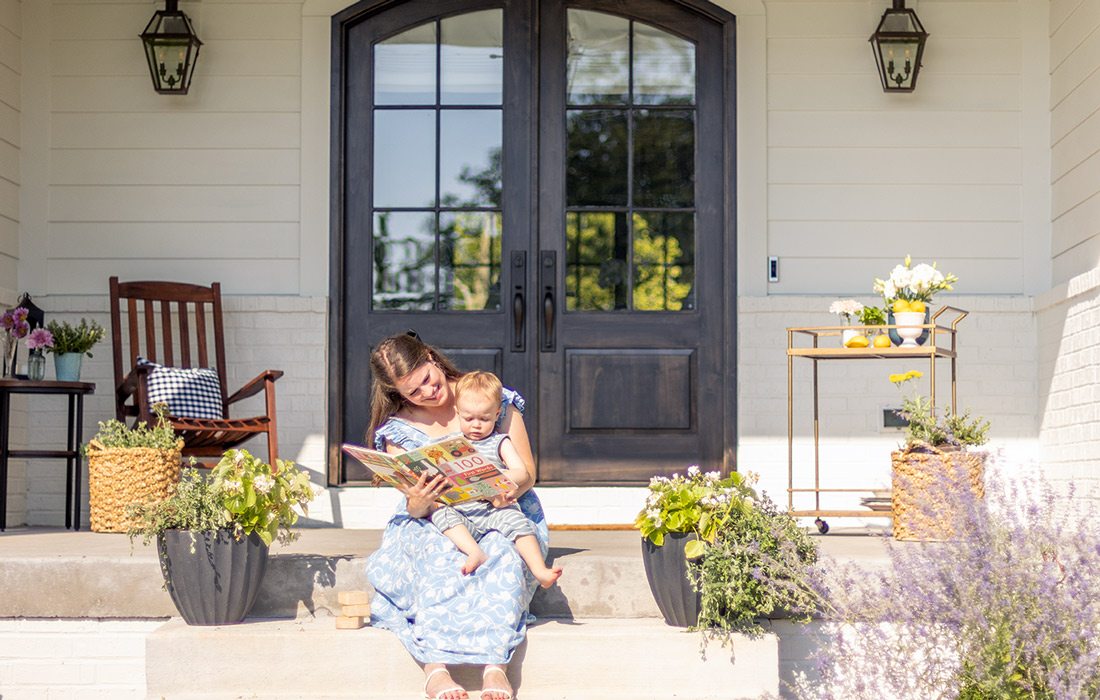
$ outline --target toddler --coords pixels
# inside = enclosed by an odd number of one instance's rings
[[[493,529],[513,541],[518,552],[542,587],[549,588],[562,574],[562,567],[546,567],[532,524],[516,505],[497,507],[489,502],[477,500],[436,509],[431,516],[432,522],[468,557],[461,571],[469,575],[488,559],[477,540]],[[504,465],[502,472],[521,489],[532,479],[522,460],[507,435],[497,432],[496,425],[501,410],[502,388],[500,380],[491,372],[475,371],[461,376],[455,388],[455,408],[463,435],[483,454]]]

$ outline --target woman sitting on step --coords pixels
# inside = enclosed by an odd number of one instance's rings
[[[376,592],[372,602],[371,625],[393,631],[426,672],[424,697],[439,700],[465,700],[470,695],[450,677],[447,664],[484,665],[483,682],[479,700],[512,700],[512,688],[504,670],[515,649],[525,639],[529,603],[537,586],[512,543],[498,532],[490,531],[479,542],[488,559],[471,576],[461,573],[465,556],[428,519],[439,497],[449,486],[442,476],[428,479],[426,474],[414,485],[404,488],[404,498],[386,527],[381,546],[368,560],[367,575]],[[461,372],[441,353],[410,332],[382,340],[370,358],[374,377],[368,444],[396,453],[421,446],[460,429],[452,390]],[[498,430],[508,435],[534,480],[534,461],[522,415],[524,400],[515,392],[505,388]],[[525,491],[516,503],[533,524],[544,558],[548,550],[548,531],[540,502],[534,492]]]

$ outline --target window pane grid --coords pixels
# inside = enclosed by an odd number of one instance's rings
[[[501,203],[500,171],[503,107],[503,12],[497,9],[433,20],[375,45],[374,221],[372,308],[407,311],[500,310]],[[422,135],[418,137],[407,126],[416,114],[424,114]],[[422,151],[422,160],[410,162],[408,153]]]
[[[633,20],[625,22],[625,42],[611,15],[569,9],[570,41],[567,70],[566,291],[566,311],[680,311],[694,309],[694,174],[696,131],[694,88],[694,44]],[[608,88],[616,74],[624,75],[626,83],[622,101]],[[614,146],[616,123],[623,123],[624,153]],[[624,177],[625,202],[614,202],[620,177]],[[644,34],[647,54],[639,59],[638,36]],[[624,70],[605,64],[617,56],[625,61]],[[600,63],[607,77],[602,78],[590,67]],[[664,67],[665,56],[675,59],[671,68]],[[653,231],[648,219],[656,221],[660,230]],[[618,170],[609,161],[621,159]],[[615,42],[626,51],[615,52]],[[580,46],[587,38],[592,46]]]

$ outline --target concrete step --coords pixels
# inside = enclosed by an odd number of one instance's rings
[[[167,618],[178,614],[165,590],[154,546],[132,545],[124,535],[78,532],[27,530],[5,532],[0,541],[0,617],[75,618]],[[660,617],[645,578],[638,533],[631,531],[603,532],[553,532],[550,558],[565,567],[565,574],[556,587],[538,591],[531,605],[532,612],[539,617]],[[287,547],[274,546],[259,597],[251,614],[258,617],[289,618],[338,614],[337,593],[344,590],[371,590],[365,575],[366,560],[380,542],[381,532],[372,530],[305,529],[299,541]]]
[[[367,627],[359,630],[335,630],[333,618],[319,617],[292,621],[250,619],[240,625],[221,627],[189,627],[176,618],[154,631],[146,641],[146,678],[148,697],[174,700],[248,698],[362,698],[368,700],[419,697],[424,675],[392,633]],[[732,650],[712,645],[705,659],[700,655],[700,635],[669,627],[655,619],[594,619],[546,620],[529,627],[528,640],[517,650],[508,672],[521,700],[612,700],[671,699],[696,700],[750,698],[779,694],[779,637],[772,632],[753,639],[737,635]],[[469,690],[481,688],[478,668],[460,667],[454,677]]]

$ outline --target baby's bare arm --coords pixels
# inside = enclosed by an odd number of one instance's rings
[[[521,493],[532,480],[526,465],[510,439],[504,439],[500,445],[500,455],[504,465],[504,474],[517,485],[517,493]]]

